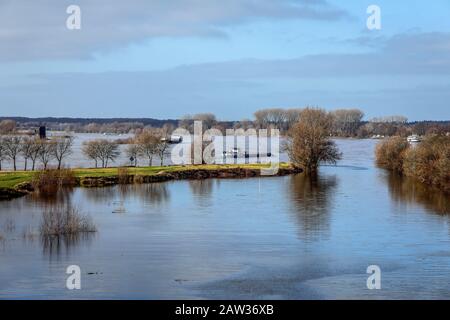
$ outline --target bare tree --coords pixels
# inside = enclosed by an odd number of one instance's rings
[[[138,163],[138,158],[141,154],[141,150],[138,144],[134,143],[128,145],[126,151],[127,155],[132,163],[133,161],[136,168]]]
[[[17,170],[16,161],[19,154],[21,150],[21,138],[18,136],[8,136],[4,138],[4,142],[3,142],[7,157],[11,159],[13,166],[14,171],[16,171]]]
[[[120,154],[119,146],[117,142],[105,140],[100,140],[101,152],[100,152],[102,163],[104,168],[108,167],[108,165],[109,161],[110,161],[114,162],[115,160]]]
[[[140,149],[141,153],[147,157],[149,162],[149,166],[151,166],[153,157],[157,152],[157,147],[160,141],[159,137],[154,130],[152,130],[146,129],[148,130],[144,130],[141,134],[136,137],[136,142]]]
[[[361,126],[361,122],[364,114],[361,110],[357,109],[339,109],[330,113],[333,117],[333,130],[336,135],[341,136],[355,136],[359,127]]]
[[[98,140],[93,140],[84,143],[82,149],[83,154],[87,157],[95,161],[95,167],[98,168],[98,162],[101,158],[100,153],[100,144]]]
[[[38,153],[38,157],[41,162],[43,166],[43,169],[46,170],[50,161],[54,159],[55,149],[56,145],[54,141],[40,140],[39,142]]]
[[[264,110],[259,110],[254,113],[255,120],[255,124],[256,124],[258,128],[264,128],[268,126],[269,122],[269,114],[268,109],[262,109]]]
[[[28,137],[24,137],[22,140],[21,144],[20,153],[21,153],[23,158],[24,158],[24,170],[27,171],[27,167],[28,161],[32,156],[35,143],[33,138]]]
[[[10,134],[14,132],[16,128],[16,122],[12,120],[2,120],[0,123],[0,134]]]
[[[7,159],[6,150],[4,146],[4,138],[2,137],[0,137],[0,172],[2,169],[2,161],[6,159],[6,157]]]
[[[286,115],[285,116],[286,127],[285,128],[286,130],[290,130],[300,119],[300,115],[302,110],[301,108],[293,108],[285,111]]]
[[[178,125],[181,129],[182,128],[189,130],[193,123],[193,117],[190,115],[184,115],[180,120],[178,123]]]
[[[31,140],[32,146],[30,151],[30,155],[29,157],[32,162],[32,169],[34,172],[36,162],[39,156],[41,145],[41,140],[38,138],[34,138]]]
[[[164,155],[165,157],[169,145],[168,144],[166,141],[161,141],[157,144],[156,148],[156,152],[158,156],[160,159],[160,165],[163,166],[164,159]]]
[[[300,120],[293,128],[290,133],[290,142],[288,146],[288,153],[291,160],[294,164],[301,167],[309,174],[316,174],[320,162],[334,163],[342,157],[335,144],[329,137],[332,124],[332,118],[325,110],[318,109],[307,108],[300,113]]]
[[[408,120],[408,118],[404,116],[398,115],[391,115],[393,116],[388,116],[372,118],[370,121],[370,122],[381,123],[395,123],[399,124],[406,123]]]
[[[83,149],[83,153],[89,158],[93,159],[97,168],[100,160],[103,168],[107,168],[109,161],[114,161],[120,155],[119,144],[116,142],[103,139],[98,140],[93,140],[88,142],[84,144]]]
[[[53,155],[56,160],[57,160],[58,164],[57,169],[61,169],[61,167],[63,159],[72,153],[72,148],[74,140],[74,138],[70,136],[70,137],[55,138],[54,142]]]
[[[193,120],[202,121],[202,125],[205,130],[208,129],[212,128],[217,122],[216,116],[214,114],[210,113],[200,113],[193,116]]]

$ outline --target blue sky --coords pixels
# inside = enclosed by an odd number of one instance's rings
[[[268,107],[286,107],[319,106],[330,110],[338,108],[360,108],[366,112],[366,118],[402,113],[412,120],[429,119],[435,120],[450,119],[450,1],[434,0],[432,6],[427,1],[299,0],[231,0],[227,1],[209,0],[135,0],[123,2],[98,1],[50,1],[0,0],[0,116],[138,117],[173,118],[200,112],[214,112],[220,119],[233,120],[251,118],[255,110]],[[71,4],[79,4],[82,14],[82,30],[71,31],[65,28],[66,7]],[[370,31],[366,28],[367,6],[375,4],[381,8],[382,29]]]

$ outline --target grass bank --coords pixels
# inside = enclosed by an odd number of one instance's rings
[[[157,182],[170,180],[191,179],[220,178],[241,178],[258,176],[261,169],[270,167],[266,164],[226,164],[222,165],[187,165],[144,167],[128,167],[125,169],[116,167],[108,168],[80,168],[71,170],[77,181],[76,185],[87,187],[98,187],[117,184],[123,182],[124,179],[120,175],[126,174],[129,179],[125,179],[127,183],[139,182],[144,183]],[[16,171],[14,172],[0,172],[0,199],[9,199],[21,196],[33,190],[31,183],[37,172],[25,171]],[[302,171],[292,167],[287,163],[281,163],[278,175],[282,175],[300,172]]]

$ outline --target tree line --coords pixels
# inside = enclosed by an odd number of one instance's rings
[[[130,160],[133,165],[137,167],[139,158],[146,158],[148,161],[148,166],[152,166],[153,158],[159,158],[161,167],[164,163],[164,158],[167,153],[169,145],[167,141],[169,134],[169,132],[163,129],[148,128],[137,134],[130,141],[125,151]],[[103,168],[108,167],[108,163],[115,161],[121,154],[118,142],[102,139],[98,139],[85,142],[82,149],[83,154],[89,159],[93,160],[96,168],[100,166]]]
[[[3,119],[0,123],[0,134],[5,134],[15,131],[16,129],[29,130],[43,124],[48,125],[51,130],[74,132],[99,133],[124,133],[139,134],[144,131],[156,128],[172,131],[176,126],[191,130],[195,120],[202,121],[204,130],[212,128],[220,129],[223,133],[225,129],[277,128],[285,135],[299,119],[300,114],[304,108],[270,108],[258,110],[254,114],[253,119],[245,119],[238,121],[220,121],[213,113],[200,113],[192,115],[186,115],[177,120],[164,120],[144,119],[138,121],[131,119],[97,119],[43,118],[41,122],[26,118]],[[450,132],[450,121],[431,121],[409,122],[405,116],[399,115],[377,117],[364,121],[364,111],[354,108],[329,111],[332,118],[331,135],[339,137],[346,137],[369,138],[375,136],[407,136],[413,134],[423,135],[434,133]]]
[[[376,162],[379,167],[387,169],[399,174],[414,178],[420,182],[434,186],[446,192],[450,192],[450,136],[446,135],[432,134],[426,136],[424,140],[416,146],[413,146],[401,137],[392,137],[381,142],[377,145],[376,152]]]
[[[53,159],[57,162],[57,168],[60,169],[65,158],[72,153],[73,137],[57,137],[50,140],[27,136],[13,135],[7,135],[5,136],[0,136],[0,170],[2,170],[2,162],[6,160],[10,160],[14,171],[18,170],[17,163],[18,159],[22,157],[24,161],[24,165],[23,170],[27,171],[29,168],[29,164],[31,164],[31,170],[35,170],[37,163],[40,163],[45,170]]]

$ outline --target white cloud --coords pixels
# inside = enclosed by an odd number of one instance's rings
[[[174,37],[193,36],[226,36],[220,28],[227,25],[243,23],[257,19],[297,19],[336,20],[347,17],[347,13],[330,5],[324,0],[200,0],[131,0],[125,1],[93,0],[44,0],[36,1],[14,0],[1,0],[0,5],[0,60],[62,59],[67,58],[86,58],[96,51],[105,51],[153,37],[168,36]],[[66,8],[72,4],[80,5],[82,12],[82,29],[78,31],[71,31],[65,28]]]

